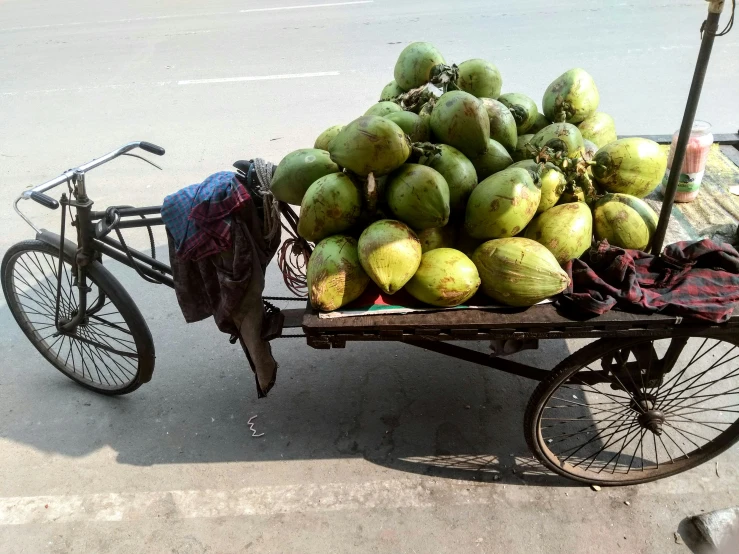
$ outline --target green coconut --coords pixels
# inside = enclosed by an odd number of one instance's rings
[[[440,154],[424,155],[419,159],[419,163],[433,168],[443,176],[448,185],[450,209],[450,214],[463,214],[470,194],[478,182],[476,171],[472,163],[463,153],[451,146],[442,144],[438,146]]]
[[[408,111],[392,112],[384,117],[397,124],[405,133],[410,139],[412,143],[419,142],[425,142],[430,140],[430,122],[429,118],[423,118],[417,114]]]
[[[470,158],[484,153],[487,149],[490,136],[490,121],[486,109],[480,100],[472,95],[463,91],[451,91],[444,94],[437,100],[431,115],[431,130],[438,141],[456,148]]]
[[[514,161],[504,146],[495,140],[490,139],[487,152],[479,156],[470,159],[477,173],[478,181],[481,181],[494,174],[510,166]]]
[[[638,212],[626,204],[619,202],[610,202],[601,203],[599,201],[593,209],[595,238],[599,241],[606,239],[610,245],[622,248],[638,250],[645,250],[649,245],[651,238],[648,226]]]
[[[472,59],[461,63],[458,67],[459,75],[458,73],[457,85],[460,90],[467,92],[479,98],[486,98],[497,99],[500,94],[502,86],[502,77],[497,67],[493,64],[485,60],[479,59]]]
[[[407,161],[410,154],[410,144],[403,131],[398,125],[383,117],[375,116],[363,116],[349,123],[331,142],[329,148],[331,159],[340,166],[344,167],[361,176],[365,176],[372,172],[376,176],[386,175]]]
[[[576,126],[568,123],[554,123],[542,129],[535,135],[530,144],[538,151],[546,146],[557,152],[562,152],[569,157],[576,157],[582,154],[584,146],[582,135]]]
[[[531,133],[535,134],[552,123],[552,122],[547,119],[542,113],[538,113],[533,125],[526,133]]]
[[[658,223],[658,216],[647,203],[636,197],[625,194],[615,193],[617,194],[606,194],[597,201],[594,207],[594,215],[596,219],[596,236],[598,240],[607,239],[612,245],[630,249],[647,250],[651,244],[652,239]],[[643,221],[644,227],[636,220],[634,213]],[[643,232],[646,228],[646,238]],[[620,209],[627,206],[629,209]]]
[[[535,102],[529,97],[523,94],[517,93],[506,93],[498,97],[498,100],[506,106],[511,112],[516,122],[518,135],[527,134],[536,121],[539,113]]]
[[[352,237],[344,235],[334,235],[323,240],[316,245],[309,259],[307,269],[307,281],[310,303],[315,309],[326,312],[338,309],[359,297],[363,293],[370,281],[369,277],[363,269],[359,260],[358,254],[357,241]]]
[[[503,103],[491,98],[480,98],[486,110],[490,120],[490,138],[497,141],[509,150],[515,149],[518,139],[516,121],[509,109]]]
[[[439,248],[453,248],[456,240],[456,228],[450,225],[446,226],[426,229],[418,233],[418,237],[421,243],[422,253]]]
[[[546,163],[540,164],[533,160],[523,160],[508,166],[512,168],[519,167],[525,169],[534,175],[538,175],[541,193],[541,198],[537,210],[537,214],[545,212],[557,204],[565,189],[566,179],[562,172],[552,163]]]
[[[382,90],[381,95],[379,101],[388,101],[393,99],[402,94],[406,91],[397,84],[395,80],[393,80],[385,86]]]
[[[400,54],[394,69],[394,77],[396,82],[399,87],[407,91],[418,87],[427,83],[430,79],[432,69],[438,65],[445,64],[445,60],[441,53],[431,44],[426,42],[414,42],[405,47]]]
[[[362,204],[361,194],[358,188],[345,173],[335,173],[320,178],[311,185],[302,199],[298,224],[298,234],[303,238],[312,242],[317,242],[331,235],[343,232],[352,227],[359,218]]]
[[[524,236],[538,242],[547,248],[561,264],[578,257],[588,250],[592,242],[593,228],[593,219],[591,211],[587,204],[580,202],[555,206],[534,218],[527,227]]]
[[[405,290],[418,300],[434,306],[445,307],[457,306],[469,300],[477,291],[481,282],[476,266],[466,255],[459,251],[451,248],[438,248],[423,254],[419,267],[414,275],[405,286]]]
[[[593,160],[592,173],[598,183],[609,192],[627,194],[641,198],[653,191],[662,180],[666,170],[667,158],[666,152],[654,141],[638,137],[620,139],[609,143],[599,149]]]
[[[417,230],[444,226],[448,222],[450,213],[449,190],[447,183],[441,174],[430,167],[419,164],[405,164],[389,176],[386,195],[387,203],[394,215],[399,219]]]
[[[336,125],[331,127],[330,127],[320,134],[315,141],[314,148],[323,150],[328,151],[330,142],[334,139],[343,128],[343,125]]]
[[[271,183],[271,191],[276,199],[294,205],[300,205],[306,191],[320,177],[340,171],[339,167],[332,160],[327,151],[320,149],[301,149],[293,152],[284,157],[275,170]]]
[[[541,191],[533,175],[524,168],[508,168],[489,177],[480,183],[472,192],[468,201],[465,218],[465,230],[472,238],[485,239],[511,237],[522,231],[535,215],[540,201]]]
[[[534,158],[533,148],[530,144],[535,134],[526,134],[518,136],[518,137],[515,149],[511,153],[512,159],[515,161],[520,161]]]
[[[362,266],[371,279],[387,294],[393,294],[399,290],[412,278],[419,266],[422,254],[421,244],[416,235],[409,227],[400,221],[390,220],[380,220],[369,225],[362,233],[359,239],[358,248],[359,258]]]
[[[575,124],[583,121],[596,111],[599,104],[599,94],[593,78],[583,69],[575,68],[566,72],[553,81],[546,90],[543,97],[542,106],[544,115],[552,122],[566,122]]]
[[[611,116],[603,112],[595,112],[578,124],[578,127],[584,139],[591,141],[599,148],[609,143],[617,140],[617,136],[615,128],[615,122]]]
[[[478,270],[481,280],[483,292],[495,300],[504,304],[519,307],[531,306],[555,295],[566,289],[570,281],[567,273],[563,271],[553,254],[538,242],[522,237],[514,237],[487,241],[475,250],[472,259]]]
[[[365,112],[364,116],[378,116],[382,117],[390,114],[403,111],[401,107],[397,104],[393,102],[389,101],[380,101],[372,106]]]

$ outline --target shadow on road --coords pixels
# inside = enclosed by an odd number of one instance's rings
[[[230,345],[210,321],[185,325],[172,290],[142,283],[132,271],[110,263],[110,267],[135,299],[151,328],[157,350],[157,366],[152,381],[126,397],[105,397],[86,391],[56,371],[29,344],[4,305],[0,310],[1,346],[5,354],[0,389],[5,415],[0,427],[2,437],[44,451],[77,458],[108,446],[116,452],[118,463],[136,465],[274,461],[317,459],[360,458],[400,471],[450,478],[518,484],[566,485],[570,482],[545,471],[529,454],[523,435],[523,411],[536,383],[434,353],[393,343],[349,343],[344,350],[313,350],[300,339],[281,339],[272,343],[280,367],[276,386],[267,399],[257,400],[252,374],[238,346]],[[551,341],[538,350],[518,354],[513,358],[549,369],[569,353],[563,341]],[[284,294],[277,269],[270,267],[267,293]],[[262,437],[252,437],[247,421],[257,414],[253,424]],[[159,248],[159,257],[166,257],[165,248]]]

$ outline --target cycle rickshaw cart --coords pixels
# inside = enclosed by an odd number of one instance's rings
[[[304,308],[284,310],[284,329],[302,328],[308,345],[318,349],[341,348],[354,341],[396,341],[539,381],[525,412],[524,433],[532,452],[549,470],[584,483],[604,485],[637,484],[681,473],[727,450],[739,437],[739,314],[721,325],[658,314],[649,315],[614,311],[585,320],[572,319],[558,312],[553,304],[540,304],[524,310],[493,310],[475,309],[323,319],[308,305]],[[87,172],[115,158],[138,148],[160,156],[165,150],[148,142],[133,142],[23,193],[15,202],[15,210],[36,232],[36,238],[10,247],[2,261],[2,285],[8,305],[21,329],[47,361],[79,384],[103,394],[126,394],[151,379],[155,361],[153,338],[136,304],[118,280],[102,265],[104,255],[135,269],[144,279],[174,287],[171,267],[155,258],[150,227],[163,224],[159,206],[93,211],[85,178]],[[551,369],[542,369],[458,345],[460,341],[510,340],[595,339]],[[683,160],[721,10],[721,2],[711,1],[697,64],[673,162],[679,168]],[[71,196],[62,195],[62,231],[58,234],[37,228],[18,208],[19,200],[30,199],[55,210],[60,203],[44,193],[64,183],[69,185]],[[739,134],[715,137],[722,150],[713,152],[734,172],[724,173],[714,187],[716,194],[739,180]],[[652,251],[660,252],[673,206],[679,172],[670,175]],[[146,226],[151,238],[152,256],[128,247],[120,230]],[[64,236],[66,209],[75,209],[76,244]],[[297,216],[284,204],[283,215],[293,225]],[[664,144],[671,137],[651,137]],[[118,241],[108,236],[115,230]]]

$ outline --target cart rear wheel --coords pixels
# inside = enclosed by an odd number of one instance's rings
[[[633,338],[616,340],[601,339],[584,347],[561,362],[533,393],[526,410],[525,423],[526,440],[535,456],[547,467],[558,474],[587,484],[622,485],[643,483],[676,474],[694,467],[725,451],[739,439],[739,339],[719,336],[705,337],[678,335],[660,339]]]
[[[8,306],[20,328],[38,351],[61,372],[86,388],[108,395],[119,395],[134,391],[150,376],[154,365],[154,346],[150,332],[140,312],[120,283],[102,267],[91,264],[87,269],[89,290],[85,317],[73,333],[60,334],[55,326],[59,250],[39,240],[29,240],[13,245],[5,254],[0,271],[3,289]],[[65,255],[62,271],[59,320],[70,320],[77,312],[77,289],[73,282],[71,260]]]

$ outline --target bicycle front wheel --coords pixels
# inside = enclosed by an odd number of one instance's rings
[[[87,388],[106,395],[118,395],[132,392],[149,379],[153,371],[155,355],[153,341],[147,325],[140,312],[121,284],[106,270],[95,262],[85,269],[91,290],[87,296],[87,306],[81,322],[73,332],[61,333],[55,326],[59,257],[59,251],[54,247],[39,240],[29,240],[13,245],[5,254],[0,271],[6,301],[18,325],[37,350],[62,373]],[[74,283],[71,260],[65,254],[62,266],[59,307],[59,320],[68,321],[78,313],[78,290]]]

